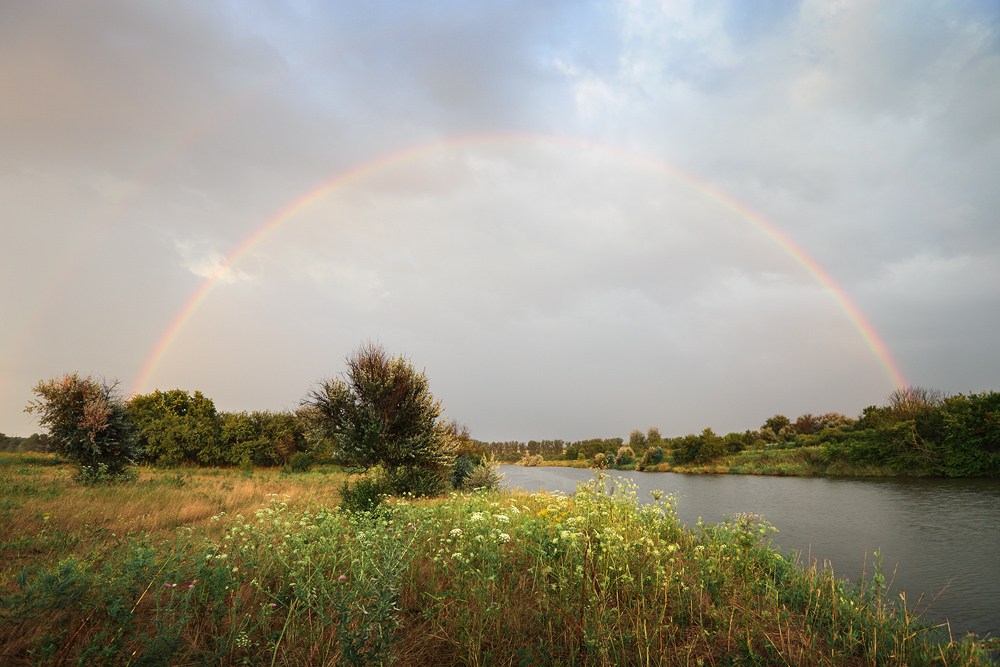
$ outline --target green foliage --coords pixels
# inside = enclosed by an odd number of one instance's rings
[[[345,481],[340,491],[341,499],[341,507],[348,512],[358,512],[371,513],[376,511],[381,506],[383,498],[388,493],[385,483],[374,476],[366,476],[359,479],[352,485]]]
[[[26,437],[10,436],[0,433],[0,452],[36,452],[41,453],[50,451],[50,439],[48,435],[35,433]]]
[[[959,394],[942,399],[936,399],[937,392],[903,392],[900,396],[912,398],[904,401],[897,393],[893,395],[895,402],[885,406],[867,408],[852,429],[832,432],[825,447],[830,460],[846,460],[853,464],[876,466],[900,473],[955,477],[986,476],[1000,476],[1000,393]]]
[[[130,417],[139,430],[140,441],[145,450],[147,459],[159,465],[169,466],[184,463],[215,466],[224,465],[228,463],[222,440],[222,421],[215,408],[214,402],[197,391],[192,395],[180,388],[168,391],[157,390],[150,394],[134,396],[127,404]]]
[[[460,489],[464,488],[465,482],[479,464],[479,459],[471,456],[458,456],[455,460],[454,465],[449,479],[451,486],[455,489]]]
[[[631,446],[622,446],[617,451],[614,461],[614,465],[618,466],[629,465],[635,461],[635,452]],[[642,433],[638,431],[633,431],[633,433],[638,433],[642,437]],[[642,441],[645,442],[645,437],[643,436]]]
[[[454,431],[441,421],[442,407],[431,395],[425,372],[417,372],[403,356],[391,357],[379,346],[367,341],[346,359],[347,369],[344,378],[327,381],[310,393],[305,402],[312,412],[314,423],[336,447],[334,457],[339,463],[364,471],[379,464],[395,484],[410,480],[429,490],[439,478],[442,488],[452,464],[455,441]],[[425,471],[418,473],[399,472],[414,469]]]
[[[647,445],[647,437],[640,429],[635,429],[630,433],[628,446],[635,451],[642,451]]]
[[[291,456],[289,460],[289,467],[292,472],[307,472],[311,469],[313,462],[313,455],[309,452],[300,452]]]
[[[714,433],[711,428],[707,428],[699,435],[688,435],[675,442],[674,461],[679,464],[705,464],[726,453],[726,445],[723,439]]]
[[[783,428],[791,425],[791,421],[783,415],[777,414],[772,417],[767,419],[761,429],[769,429],[776,434]]]
[[[284,464],[299,453],[305,452],[308,448],[305,432],[306,426],[296,415],[286,412],[255,411],[251,412],[223,413],[221,417],[222,421],[221,436],[226,464],[246,466],[270,467]],[[313,457],[310,453],[310,464]]]
[[[464,485],[464,489],[477,490],[483,489],[492,491],[499,488],[504,475],[497,470],[497,462],[493,459],[484,459],[481,465],[475,467],[465,481]]]
[[[116,390],[117,384],[80,377],[75,373],[61,378],[39,382],[32,390],[40,399],[29,402],[25,412],[39,414],[39,424],[48,428],[52,447],[57,453],[76,464],[83,478],[96,472],[104,478],[118,478],[124,474],[127,466],[134,465],[142,454],[142,448],[124,405]]]
[[[650,445],[645,451],[641,459],[636,465],[636,471],[643,471],[648,467],[654,466],[662,462],[665,456],[663,448],[659,446],[654,446]]]

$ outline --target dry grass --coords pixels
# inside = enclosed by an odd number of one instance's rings
[[[222,515],[249,515],[263,504],[270,493],[287,498],[291,506],[304,502],[320,502],[333,505],[339,501],[339,489],[346,476],[338,470],[327,473],[284,474],[278,469],[258,469],[249,474],[231,470],[207,469],[185,469],[163,470],[141,466],[134,482],[89,488],[72,481],[73,470],[69,465],[57,463],[53,455],[0,454],[0,527],[4,536],[0,541],[0,575],[6,577],[29,561],[35,564],[72,555],[89,554],[110,544],[132,538],[169,539],[182,527],[210,537],[222,535],[228,523]],[[49,540],[19,539],[36,536],[44,531]],[[47,550],[39,550],[44,543],[51,547]]]

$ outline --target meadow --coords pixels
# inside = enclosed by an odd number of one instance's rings
[[[817,566],[803,568],[768,547],[772,529],[761,516],[738,515],[719,525],[679,526],[670,496],[641,506],[633,488],[599,475],[572,496],[488,491],[454,492],[436,499],[389,498],[372,514],[341,511],[338,492],[347,475],[333,466],[305,473],[268,470],[140,468],[134,482],[90,487],[71,482],[72,468],[49,455],[1,454],[0,463],[0,665],[988,665],[988,655],[970,638],[941,643],[912,613],[915,601],[888,598],[879,568],[852,586]]]

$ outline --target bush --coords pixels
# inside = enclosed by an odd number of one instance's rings
[[[52,447],[59,455],[75,463],[79,470],[77,477],[82,480],[99,479],[104,481],[123,477],[127,466],[134,465],[142,454],[136,431],[129,419],[124,403],[117,393],[117,382],[111,383],[80,377],[76,373],[57,379],[39,382],[32,390],[40,399],[27,404],[26,412],[40,414],[39,423],[49,429]]]
[[[674,452],[675,462],[682,464],[705,464],[726,453],[725,443],[723,439],[716,435],[710,428],[706,428],[701,435],[690,435],[683,437]]]
[[[374,477],[364,477],[355,481],[354,485],[350,487],[346,479],[341,490],[341,507],[347,511],[354,512],[372,513],[377,511],[381,504],[386,491],[385,483]]]
[[[602,452],[598,452],[593,456],[592,461],[592,467],[596,469],[605,469],[608,465],[607,460],[607,456]]]
[[[664,450],[658,446],[648,446],[641,459],[636,465],[636,471],[644,471],[647,467],[654,466],[662,462],[665,456]]]
[[[468,478],[479,465],[478,461],[475,457],[467,456],[460,456],[455,459],[455,463],[449,479],[452,487],[457,490],[464,488]]]
[[[618,449],[614,461],[615,466],[628,465],[635,461],[635,453],[632,447],[628,446],[623,446]],[[641,436],[642,436],[642,433],[638,431],[633,431]],[[644,435],[641,441],[645,442]]]
[[[465,488],[474,490],[479,489],[493,490],[498,489],[503,478],[503,474],[497,470],[497,464],[495,460],[488,459],[474,469],[465,482]]]
[[[367,341],[346,359],[347,369],[344,378],[327,381],[310,393],[304,402],[312,421],[311,427],[335,444],[334,460],[357,470],[367,470],[379,464],[394,486],[411,482],[418,486],[400,490],[423,493],[434,487],[444,488],[453,463],[456,440],[455,431],[444,421],[439,421],[443,409],[430,392],[426,374],[415,370],[411,363],[403,357],[390,357],[382,347]]]
[[[532,467],[540,465],[543,461],[543,457],[537,454],[535,455],[529,454],[531,452],[525,451],[520,461],[520,465],[528,467]]]
[[[313,462],[313,455],[308,452],[300,452],[293,455],[289,460],[289,467],[292,472],[307,472],[311,469]]]
[[[431,468],[413,467],[400,467],[391,469],[383,469],[381,475],[383,486],[388,494],[398,496],[408,494],[420,497],[434,497],[442,494],[448,486],[448,471]]]

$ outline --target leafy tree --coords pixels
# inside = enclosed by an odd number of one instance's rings
[[[631,431],[629,438],[629,446],[635,451],[641,451],[645,449],[647,445],[647,437],[640,429],[635,429]]]
[[[770,429],[776,434],[780,433],[781,429],[787,426],[791,425],[791,421],[783,415],[777,414],[772,417],[767,419],[761,429],[762,431],[765,429]]]
[[[718,437],[711,428],[707,428],[699,435],[689,435],[679,439],[674,452],[674,459],[676,463],[707,463],[714,459],[719,457],[726,453],[726,445],[722,437]]]
[[[380,346],[368,341],[346,358],[347,369],[342,378],[325,381],[307,396],[303,404],[311,408],[315,422],[335,444],[334,458],[349,467],[364,471],[381,464],[387,481],[412,490],[429,490],[435,478],[442,488],[452,464],[455,436],[441,418],[443,408],[430,392],[425,372],[417,372],[403,356],[392,357]]]
[[[300,416],[285,412],[255,411],[250,413],[244,412],[221,414],[221,441],[226,463],[243,466],[271,466],[287,464],[297,453],[303,453],[308,448],[305,431],[306,427]]]
[[[25,412],[39,414],[39,423],[49,429],[51,447],[58,453],[76,464],[82,479],[116,478],[125,474],[127,466],[135,464],[142,453],[134,428],[130,421],[124,404],[117,392],[117,381],[110,383],[90,377],[82,378],[76,373],[59,378],[39,382],[32,390],[40,399],[29,402]]]
[[[657,426],[652,426],[648,429],[646,438],[649,445],[653,446],[657,446],[664,441]]]
[[[191,463],[203,465],[223,465],[228,462],[222,439],[222,421],[215,408],[214,402],[197,391],[192,395],[180,388],[168,391],[157,390],[150,394],[134,396],[127,404],[129,414],[139,430],[140,441],[149,460],[161,465],[176,465],[182,463]]]

